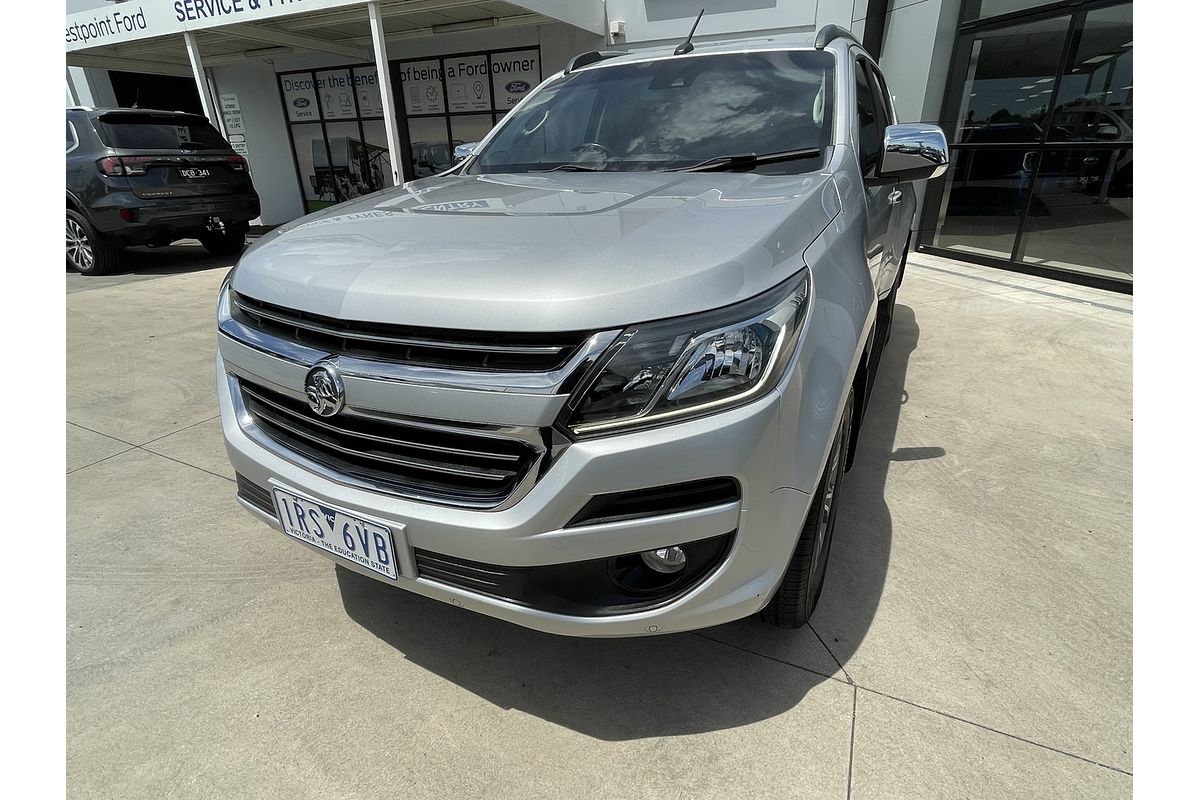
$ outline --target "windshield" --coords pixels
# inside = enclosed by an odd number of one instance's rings
[[[759,155],[827,146],[831,141],[834,60],[831,53],[804,50],[719,54],[678,58],[581,70],[562,77],[533,96],[523,108],[510,113],[467,170],[471,173],[516,173],[565,168],[612,171],[678,169],[730,155],[752,153]],[[795,173],[820,167],[820,158],[756,165],[756,171],[773,174]]]

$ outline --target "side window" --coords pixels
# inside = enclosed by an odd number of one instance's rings
[[[855,68],[859,158],[862,174],[866,176],[873,172],[879,161],[882,144],[883,128],[886,124],[886,120],[883,116],[874,90],[872,86],[873,81],[869,80],[863,60],[857,60]]]
[[[74,128],[71,122],[67,119],[66,124],[66,151],[69,152],[77,145],[77,141]]]

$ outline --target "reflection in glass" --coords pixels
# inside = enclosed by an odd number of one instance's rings
[[[730,154],[747,153],[763,154],[822,147],[829,142],[832,122],[832,57],[821,51],[728,53],[707,57],[629,64],[575,72],[557,79],[513,113],[481,153],[477,168],[490,173],[554,169],[569,164],[588,169],[639,170],[688,166]],[[798,172],[820,166],[820,159],[799,159],[756,167],[762,173]]]
[[[329,158],[318,160],[316,164],[316,173],[321,183],[332,187],[339,201],[353,199],[371,191],[366,160],[366,148],[361,139],[357,122],[340,122],[326,124]]]
[[[452,164],[452,151],[447,138],[446,118],[440,116],[435,118],[414,118],[409,120],[411,162],[414,178],[428,177],[448,169]]]
[[[1070,59],[1071,65],[1062,80],[1049,137],[1052,141],[1132,141],[1133,73],[1133,32],[1132,5],[1123,5],[1088,12],[1083,20],[1081,37]]]
[[[943,194],[934,246],[1007,259],[1011,257],[1020,216],[1025,206],[1036,160],[1036,153],[1020,149],[980,149],[952,151],[951,164],[943,186],[949,186],[949,191]]]
[[[318,177],[317,164],[327,165],[328,159],[320,123],[293,124],[291,129],[294,145],[294,151],[307,209],[313,211],[337,202],[337,195],[332,183]]]
[[[362,123],[364,135],[367,182],[372,192],[393,186],[391,162],[387,142],[385,126],[383,120],[369,120]]]
[[[1048,150],[1043,156],[1042,164],[1023,232],[1020,258],[1023,263],[1102,275],[1123,280],[1132,280],[1132,149],[1107,149],[1085,150]]]
[[[1065,16],[964,35],[960,40],[953,74],[966,76],[955,118],[944,121],[944,127],[953,133],[953,141],[963,144],[1041,142],[1045,117],[1059,67],[1069,21]]]

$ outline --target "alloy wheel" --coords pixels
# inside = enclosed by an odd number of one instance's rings
[[[94,255],[91,243],[86,233],[80,224],[71,218],[66,218],[66,256],[73,266],[82,271],[90,270],[94,263]]]

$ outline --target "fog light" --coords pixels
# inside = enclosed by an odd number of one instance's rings
[[[682,547],[672,546],[655,550],[645,551],[640,554],[642,560],[650,569],[663,574],[672,574],[680,571],[686,566],[687,556]]]

